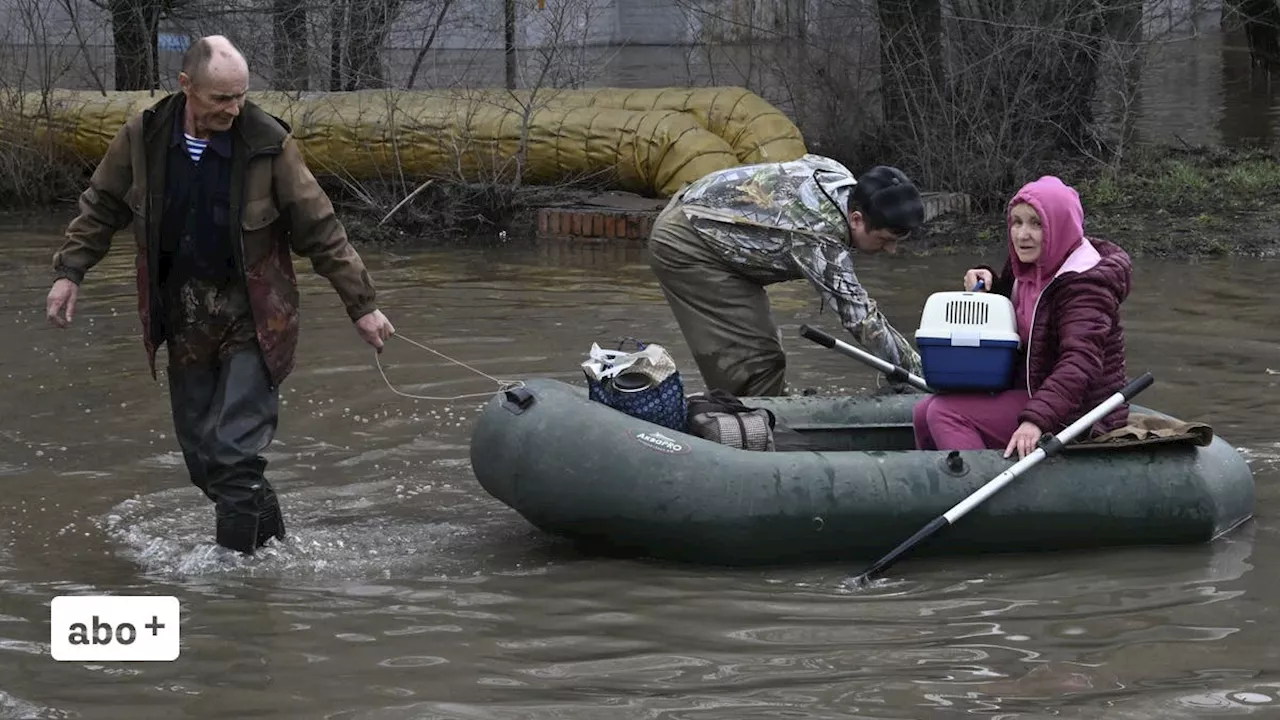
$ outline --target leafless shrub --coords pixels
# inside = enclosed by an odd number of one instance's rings
[[[0,32],[0,46],[6,49],[0,80],[0,206],[21,207],[74,196],[85,173],[85,164],[57,149],[44,138],[35,119],[46,111],[49,92],[62,80],[82,46],[74,41],[70,29],[57,27],[50,22],[51,5],[38,0],[10,0],[10,19],[17,22]],[[20,45],[4,41],[18,33],[36,40]]]
[[[932,190],[964,190],[983,203],[1000,202],[1013,186],[1048,169],[1052,161],[1076,156],[1118,166],[1132,136],[1142,59],[1168,37],[1143,31],[1143,16],[1193,12],[1163,0],[828,0],[796,9],[789,4],[742,0],[729,11],[716,0],[678,0],[709,40],[732,39],[735,45],[703,43],[696,50],[715,84],[743,84],[784,107],[802,129],[811,150],[836,157],[856,170],[881,161],[901,166]]]
[[[20,59],[31,61],[19,74],[10,62],[14,103],[34,88],[89,85],[98,89],[156,88],[157,96],[175,90],[182,48],[157,42],[165,32],[191,38],[214,33],[227,35],[245,52],[252,72],[251,90],[281,90],[294,96],[310,90],[387,92],[385,127],[358,127],[356,135],[372,133],[389,138],[393,152],[372,172],[358,175],[316,159],[317,172],[357,226],[363,224],[382,237],[450,234],[469,227],[485,233],[524,226],[530,203],[561,192],[563,185],[528,185],[525,180],[531,118],[553,100],[558,90],[588,85],[601,68],[599,53],[590,52],[590,33],[605,0],[558,0],[537,11],[520,2],[519,41],[511,91],[496,101],[510,111],[521,129],[516,147],[500,146],[454,125],[440,129],[457,160],[427,171],[418,162],[401,162],[400,129],[416,122],[395,97],[404,90],[452,90],[463,115],[483,111],[505,84],[492,66],[493,47],[476,47],[476,38],[492,38],[505,23],[503,0],[488,0],[482,4],[447,0],[57,0],[49,5],[35,0],[0,0],[7,5],[21,4],[30,23],[38,23],[50,6],[59,12],[58,27],[31,27],[0,47],[29,49]],[[14,132],[25,132],[33,113],[27,108],[13,111],[0,144],[16,149],[0,166],[24,162],[34,170],[51,168],[50,163],[21,160],[40,145],[9,137]],[[71,56],[82,76],[59,83],[66,58]],[[445,39],[462,37],[467,50],[438,47]],[[117,51],[90,57],[90,49],[111,42]],[[43,188],[47,183],[22,181],[21,188]],[[16,202],[29,202],[29,194],[12,196]],[[336,104],[350,101],[336,95]]]
[[[1273,0],[1223,0],[1223,25],[1243,27],[1249,46],[1251,62],[1268,73],[1280,67],[1280,6]]]
[[[1147,57],[1167,38],[1151,27],[1175,28],[1199,5],[1175,0],[675,0],[690,30],[686,78],[670,77],[669,84],[744,85],[778,105],[802,127],[809,149],[841,159],[856,170],[880,161],[900,165],[931,189],[967,191],[981,201],[998,202],[1016,184],[1068,156],[1119,167],[1132,141],[1139,73]],[[328,179],[345,200],[388,224],[406,224],[439,203],[426,228],[511,226],[531,195],[549,191],[525,182],[530,120],[564,89],[592,85],[610,67],[614,21],[598,22],[597,15],[616,11],[616,0],[475,0],[52,0],[0,0],[20,6],[43,45],[1,68],[15,88],[53,87],[60,68],[73,61],[81,74],[74,83],[103,90],[128,86],[174,89],[180,49],[153,50],[159,29],[186,35],[227,34],[248,54],[255,86],[297,93],[318,90],[452,90],[466,115],[496,101],[490,91],[512,88],[499,102],[516,113],[523,132],[515,147],[500,148],[455,127],[446,139],[460,160],[445,171],[425,173],[392,157],[371,180],[333,168]],[[1259,21],[1261,4],[1248,0],[1227,0],[1228,15]],[[398,110],[386,119],[392,143],[413,119]],[[67,23],[35,27],[49,8],[60,9]],[[117,45],[112,68],[110,51],[98,49],[109,40]],[[4,45],[11,55],[23,43]]]
[[[587,35],[603,0],[561,0],[542,12],[531,14],[525,26],[528,49],[518,53],[512,86],[505,91],[499,86],[444,89],[455,121],[437,129],[451,163],[428,172],[408,170],[398,161],[378,181],[360,180],[333,173],[341,197],[363,204],[365,209],[382,218],[380,227],[394,218],[392,233],[407,231],[411,236],[430,228],[435,234],[495,236],[501,230],[517,237],[533,231],[532,207],[561,196],[568,187],[591,178],[563,178],[560,183],[530,185],[525,182],[533,116],[553,103],[558,92],[587,85],[599,71],[594,58],[589,57]],[[519,129],[515,147],[505,146],[471,129],[484,122],[491,128],[499,111]],[[437,0],[427,37],[433,37],[448,20],[449,0]],[[424,52],[417,52],[406,82],[414,82],[423,62]],[[394,130],[413,118],[389,117],[392,138],[399,134]],[[396,108],[395,89],[389,89],[388,107]],[[505,23],[500,2],[494,22]]]

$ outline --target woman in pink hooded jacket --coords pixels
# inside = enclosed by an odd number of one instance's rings
[[[927,397],[916,406],[913,417],[917,448],[952,450],[1005,448],[1005,457],[1030,454],[1044,432],[1057,433],[1125,386],[1125,343],[1119,308],[1130,291],[1132,267],[1128,253],[1113,243],[1084,236],[1082,207],[1077,192],[1057,178],[1047,175],[1022,187],[1008,205],[1009,260],[997,279],[988,265],[968,270],[964,280],[965,289],[972,291],[980,278],[990,290],[1012,299],[1022,350],[1013,388],[999,393],[944,394]],[[1122,405],[1091,428],[1095,436],[1125,425],[1129,406]]]

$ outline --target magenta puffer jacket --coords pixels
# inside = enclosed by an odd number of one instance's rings
[[[1057,433],[1126,385],[1125,336],[1120,316],[1120,305],[1130,292],[1132,267],[1129,255],[1116,244],[1103,240],[1087,238],[1070,254],[1041,293],[1035,306],[1026,353],[1026,386],[1031,397],[1019,415],[1019,422],[1031,421],[1044,432]],[[1094,426],[1091,434],[1097,435],[1122,427],[1128,420],[1128,404],[1122,405]],[[1012,298],[1014,278],[1011,266],[1007,263],[991,290]]]

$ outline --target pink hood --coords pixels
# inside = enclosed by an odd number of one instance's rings
[[[1057,274],[1073,271],[1080,272],[1097,265],[1099,255],[1094,247],[1084,239],[1083,222],[1083,209],[1076,191],[1055,176],[1043,176],[1036,181],[1026,184],[1016,193],[1007,206],[1007,223],[1009,242],[1009,258],[1015,281],[1013,299],[1018,320],[1018,330],[1024,344],[1028,342],[1036,303],[1041,292]],[[1040,217],[1043,232],[1042,253],[1034,264],[1023,263],[1017,258],[1012,235],[1012,207],[1023,202],[1030,204]]]

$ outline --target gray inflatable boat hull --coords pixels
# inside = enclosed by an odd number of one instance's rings
[[[708,564],[747,565],[838,561],[877,558],[1013,464],[998,451],[963,451],[949,463],[947,452],[914,450],[910,410],[923,396],[750,398],[748,405],[769,408],[790,431],[778,439],[792,448],[768,453],[739,450],[647,423],[588,400],[585,388],[539,377],[526,381],[529,403],[522,408],[504,393],[493,397],[479,413],[471,438],[471,464],[479,485],[539,529],[598,551]],[[1072,450],[1041,462],[913,554],[1055,550],[1131,545],[1205,543],[1250,519],[1254,508],[1254,477],[1244,458],[1223,439],[1215,437],[1209,446],[1167,443],[1126,449]]]

